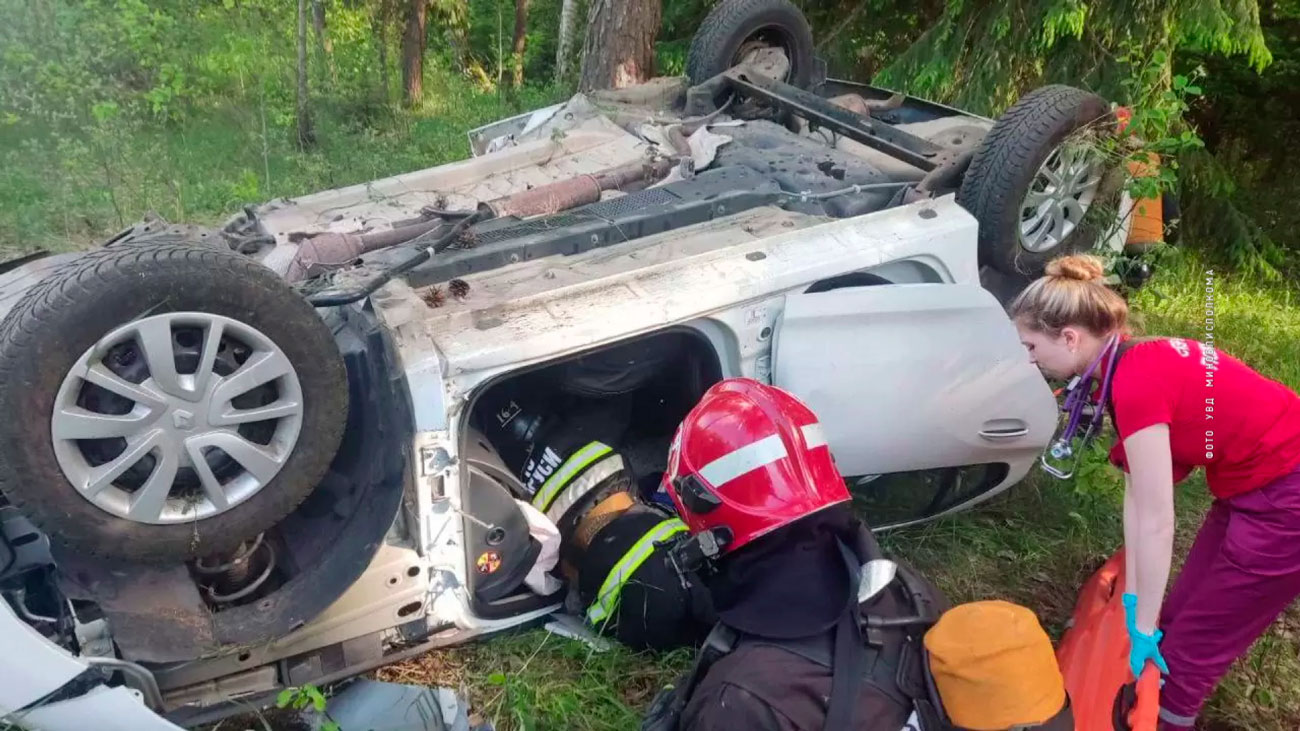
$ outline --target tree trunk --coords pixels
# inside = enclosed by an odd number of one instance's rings
[[[529,0],[515,0],[515,23],[513,41],[513,86],[518,89],[523,83],[523,72],[524,54],[526,42],[526,25]]]
[[[402,66],[404,93],[404,103],[409,106],[416,106],[422,101],[423,57],[426,43],[428,0],[408,0],[407,7],[406,26],[403,38],[402,59]]]
[[[383,3],[372,12],[372,32],[378,55],[378,63],[379,83],[381,91],[380,97],[384,104],[388,104],[390,89],[390,75],[388,55],[388,24],[389,16],[386,11],[386,3]]]
[[[444,7],[445,22],[447,29],[447,34],[453,53],[453,58],[458,72],[462,74],[469,70],[471,63],[471,46],[469,36],[469,25],[468,2],[454,3]]]
[[[307,0],[298,0],[297,29],[297,75],[296,98],[296,133],[298,146],[304,150],[313,147],[316,141],[311,118],[309,100],[307,54]]]
[[[569,72],[569,65],[572,55],[572,49],[577,0],[563,0],[559,23],[555,69],[555,81],[558,85],[567,79]]]
[[[327,69],[331,83],[336,85],[337,77],[332,58],[332,42],[328,37],[326,31],[326,12],[324,0],[312,0],[312,17],[315,36],[317,44],[318,66],[323,69]]]
[[[580,90],[624,88],[649,79],[654,71],[654,41],[660,25],[661,13],[660,0],[591,0],[580,78]]]

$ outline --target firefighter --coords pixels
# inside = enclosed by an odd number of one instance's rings
[[[1009,310],[1032,360],[1050,378],[1069,379],[1086,373],[1081,386],[1109,408],[1118,437],[1110,452],[1110,461],[1125,472],[1123,522],[1126,556],[1125,620],[1131,641],[1130,667],[1137,676],[1150,661],[1168,676],[1161,691],[1161,726],[1167,729],[1191,728],[1204,702],[1228,668],[1300,593],[1300,396],[1282,384],[1266,378],[1213,345],[1213,299],[1207,299],[1206,342],[1180,338],[1130,339],[1125,301],[1104,283],[1101,260],[1090,256],[1068,256],[1056,260],[1014,300]],[[1171,565],[1175,519],[1173,486],[1197,467],[1204,467],[1208,486],[1215,499],[1167,600],[1164,596]]]
[[[585,618],[593,629],[635,649],[663,650],[698,644],[714,622],[708,597],[692,578],[678,575],[659,545],[686,528],[671,512],[642,500],[632,467],[619,448],[632,416],[631,402],[626,393],[578,393],[543,387],[550,384],[527,383],[485,397],[482,434],[498,451],[502,462],[516,475],[518,495],[554,523],[560,535],[559,573],[570,582],[569,609]],[[598,381],[601,388],[627,387],[589,362],[580,381],[571,372],[562,383]]]
[[[710,388],[680,426],[671,447],[664,482],[689,536],[667,551],[675,567],[702,572],[719,622],[709,635],[691,673],[656,699],[642,726],[648,731],[709,731],[740,728],[761,731],[948,729],[942,703],[950,702],[967,729],[1040,728],[1046,731],[1072,729],[1072,720],[1049,640],[1030,611],[1001,603],[960,608],[938,618],[946,602],[937,590],[905,567],[894,564],[898,577],[875,586],[867,567],[884,559],[869,530],[854,517],[846,484],[838,473],[817,417],[790,393],[749,379],[729,379]],[[938,662],[934,675],[928,675],[920,635],[938,620],[925,642]]]

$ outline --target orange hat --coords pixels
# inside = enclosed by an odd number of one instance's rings
[[[1033,612],[1021,606],[1003,601],[983,601],[959,605],[946,612],[925,635],[924,643],[929,655],[929,664],[945,711],[953,724],[974,731],[997,731],[1017,726],[1040,724],[1050,720],[1062,711],[1066,703],[1064,683],[1050,640]]]

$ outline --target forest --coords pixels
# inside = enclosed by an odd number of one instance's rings
[[[0,0],[0,261],[29,251],[84,249],[151,214],[173,222],[216,223],[252,203],[366,181],[466,157],[470,128],[568,98],[575,91],[624,85],[656,75],[683,75],[691,36],[714,3],[706,0]],[[1142,330],[1194,337],[1203,334],[1201,275],[1208,267],[1220,272],[1218,344],[1293,388],[1300,387],[1300,316],[1293,302],[1300,250],[1296,138],[1300,140],[1300,0],[795,0],[809,18],[829,71],[994,117],[1035,86],[1065,82],[1133,109],[1133,125],[1146,147],[1166,160],[1158,184],[1177,194],[1183,217],[1150,256],[1158,273],[1131,301]],[[1062,630],[1079,583],[1120,543],[1121,484],[1098,446],[1071,482],[1030,481],[976,511],[884,537],[885,544],[929,574],[956,601],[999,595],[1032,606],[1052,633]],[[465,688],[478,714],[504,728],[632,728],[654,691],[688,663],[689,657],[599,653],[538,630],[419,658],[377,672],[384,679]],[[1204,712],[1205,728],[1280,731],[1300,727],[1300,611],[1293,607],[1232,671]],[[1184,553],[1209,502],[1202,477],[1178,489],[1179,544]]]
[[[463,156],[466,128],[563,98],[576,88],[681,72],[691,35],[711,6],[705,1],[514,0],[304,0],[199,0],[1,0],[8,21],[0,31],[0,249],[62,248],[95,240],[151,211],[169,220],[209,221],[250,202],[370,179]],[[1296,214],[1288,202],[1297,121],[1300,6],[1290,0],[1015,0],[1011,2],[836,0],[802,3],[832,74],[875,83],[993,116],[1025,91],[1048,82],[1072,83],[1137,109],[1147,143],[1177,159],[1176,181],[1187,208],[1186,240],[1233,264],[1274,276],[1286,265]],[[604,32],[611,6],[644,27],[635,42]],[[615,75],[613,48],[638,57]]]

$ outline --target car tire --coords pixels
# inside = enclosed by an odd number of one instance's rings
[[[1084,130],[1098,130],[1109,134],[1111,113],[1105,100],[1094,94],[1063,85],[1049,85],[1026,94],[997,120],[978,148],[958,192],[957,201],[976,217],[979,225],[978,244],[980,262],[1011,275],[1039,276],[1049,261],[1061,255],[1091,249],[1109,227],[1104,211],[1113,210],[1121,192],[1123,179],[1118,168],[1106,164],[1100,153],[1086,144],[1065,145]],[[1054,186],[1046,175],[1057,175],[1069,184]],[[1038,200],[1037,215],[1023,215]],[[1077,171],[1081,178],[1072,180]]]
[[[313,308],[267,268],[228,250],[194,241],[191,228],[165,227],[146,237],[86,253],[66,263],[29,289],[0,324],[0,413],[22,416],[0,422],[0,492],[59,544],[89,554],[149,563],[177,562],[229,550],[277,523],[305,499],[327,470],[342,437],[348,406],[345,369],[331,332]]]
[[[761,42],[783,48],[791,66],[786,82],[805,89],[812,81],[814,70],[814,42],[810,25],[801,11],[788,0],[722,0],[707,16],[692,39],[686,62],[686,72],[692,85],[703,83],[739,63],[742,47],[749,41]]]

